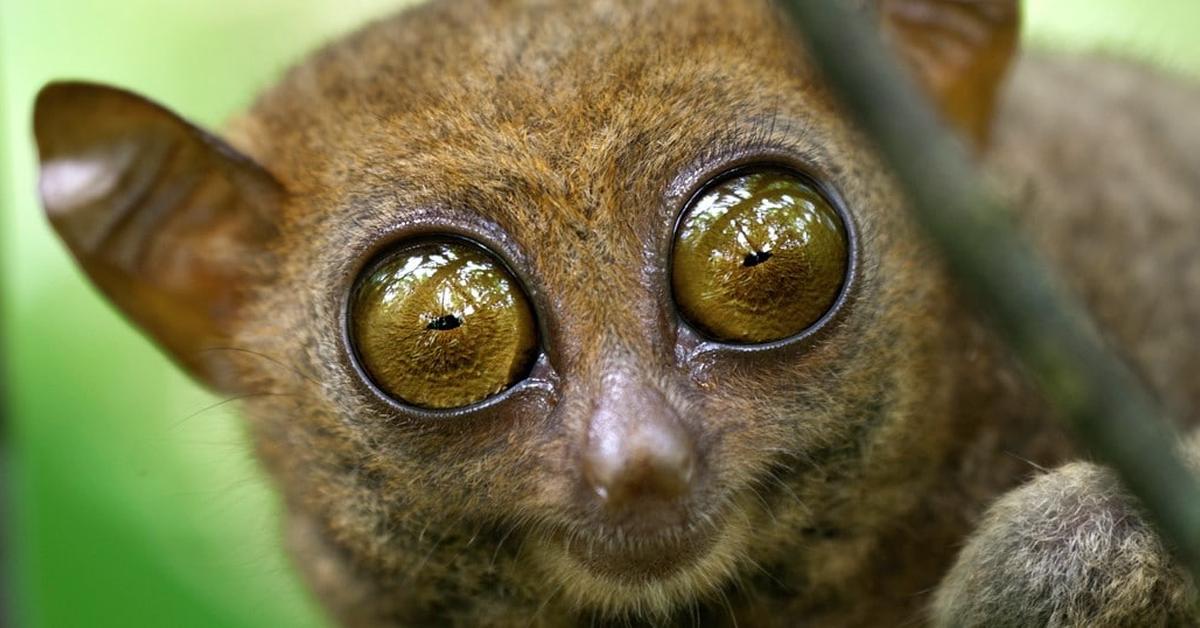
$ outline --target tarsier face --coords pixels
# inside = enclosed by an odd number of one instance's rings
[[[232,127],[231,141],[247,158],[130,93],[77,84],[50,87],[39,100],[37,130],[43,161],[42,194],[53,221],[96,282],[186,367],[216,388],[244,396],[258,451],[281,485],[294,516],[353,561],[355,572],[401,599],[447,594],[470,600],[486,589],[608,612],[670,612],[788,556],[785,566],[819,588],[822,577],[866,560],[868,532],[909,508],[936,465],[947,399],[932,321],[943,315],[939,279],[883,171],[822,88],[778,11],[765,1],[599,1],[582,3],[441,2],[369,28],[298,67]],[[916,64],[950,118],[975,137],[1013,36],[1009,4],[914,1],[882,4],[880,21],[917,60],[928,38],[913,7],[962,13],[974,29],[953,69]]]

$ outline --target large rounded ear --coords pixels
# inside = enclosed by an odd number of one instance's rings
[[[258,269],[265,267],[266,243],[276,235],[275,217],[284,190],[269,173],[216,138],[191,125],[169,111],[137,95],[117,89],[85,83],[53,83],[42,90],[35,105],[34,128],[41,161],[40,191],[43,205],[52,224],[90,278],[122,310],[192,374],[219,391],[238,391],[237,375],[224,352],[210,350],[227,346],[236,314]]]
[[[946,119],[968,138],[981,145],[986,142],[999,86],[1015,50],[1019,33],[1020,13],[1018,0],[877,0],[883,27],[943,112]]]

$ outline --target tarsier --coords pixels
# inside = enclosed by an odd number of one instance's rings
[[[589,0],[580,2],[447,0],[420,5],[332,44],[292,69],[218,140],[138,95],[87,83],[53,83],[38,98],[35,122],[44,206],[56,229],[97,286],[189,371],[217,391],[242,397],[256,450],[285,499],[287,538],[296,563],[335,619],[348,626],[738,625],[743,626],[1195,626],[1195,588],[1114,477],[1072,449],[1042,402],[977,313],[962,301],[906,211],[894,181],[826,88],[778,6],[764,0]],[[1185,427],[1200,418],[1200,90],[1118,61],[1034,56],[1012,62],[1019,8],[1009,0],[874,0],[860,4],[1015,208],[1017,220],[1139,374]]]

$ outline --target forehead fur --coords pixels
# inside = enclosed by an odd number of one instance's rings
[[[585,2],[479,1],[428,4],[373,25],[316,55],[260,101],[246,127],[252,151],[295,195],[308,196],[334,190],[347,195],[373,195],[386,188],[405,197],[406,202],[453,204],[464,199],[496,207],[472,207],[509,223],[515,199],[543,196],[575,197],[556,213],[578,225],[604,219],[600,191],[580,188],[589,182],[612,178],[651,178],[729,136],[764,134],[784,110],[784,96],[813,91],[796,45],[783,29],[784,20],[766,0],[731,2],[704,0],[598,0]],[[820,94],[806,93],[805,107],[820,107]],[[323,199],[323,208],[347,203],[343,199]]]
[[[745,154],[784,154],[851,197],[863,182],[852,173],[864,164],[776,6],[765,0],[734,2],[707,0],[548,2],[526,0],[429,3],[372,25],[317,54],[261,99],[237,133],[246,150],[275,174],[294,197],[281,218],[289,257],[317,261],[308,268],[324,275],[312,283],[330,286],[355,272],[349,254],[378,245],[397,224],[419,214],[450,225],[480,220],[513,244],[508,247],[531,290],[552,292],[570,315],[547,321],[566,337],[600,328],[619,330],[662,319],[661,299],[646,298],[660,281],[673,224],[689,190]],[[616,295],[627,307],[591,307],[598,294]],[[623,338],[624,345],[656,342],[644,336]]]

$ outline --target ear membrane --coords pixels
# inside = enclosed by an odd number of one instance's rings
[[[42,90],[35,105],[34,128],[41,162],[40,189],[43,205],[52,224],[90,278],[121,309],[197,377],[219,390],[237,391],[237,376],[225,352],[210,350],[227,346],[234,319],[250,284],[265,266],[266,245],[276,234],[274,216],[285,192],[269,173],[216,138],[191,125],[169,111],[137,95],[110,87],[81,83],[53,83]]]
[[[1019,32],[1020,14],[1018,0],[877,0],[884,28],[950,123],[958,128],[965,136],[981,145],[986,142],[998,89],[1016,47]]]

